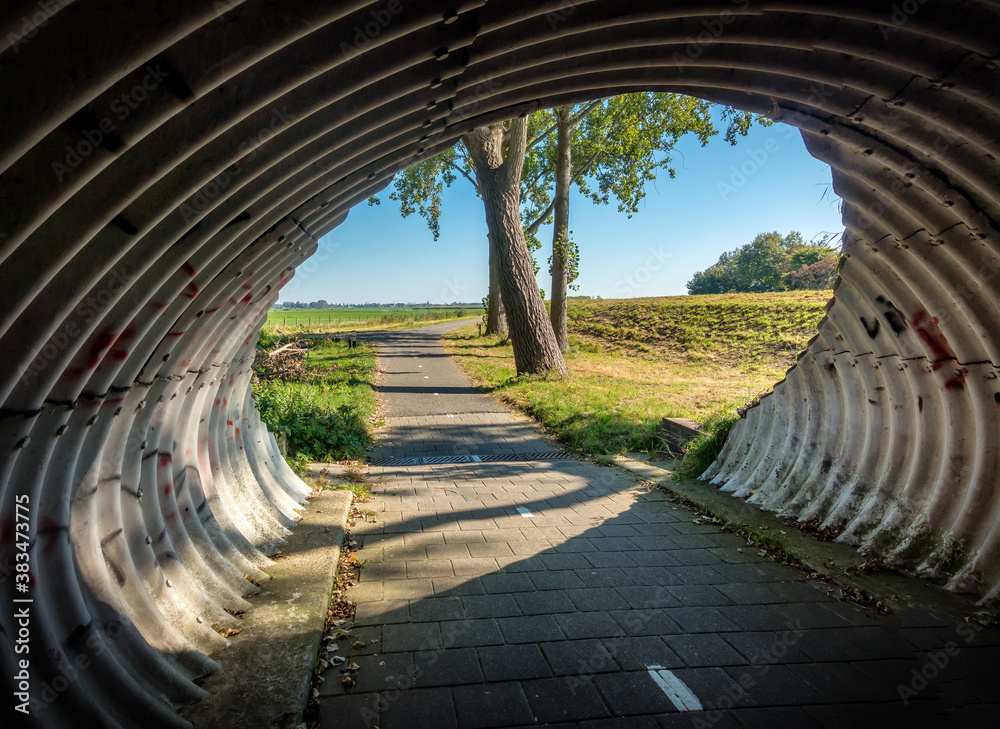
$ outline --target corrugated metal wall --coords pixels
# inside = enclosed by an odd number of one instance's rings
[[[684,92],[766,113],[800,127],[811,152],[832,166],[849,236],[836,299],[816,338],[786,379],[738,426],[711,478],[769,508],[847,526],[846,536],[907,558],[982,594],[996,595],[1000,581],[996,476],[998,260],[998,6],[991,2],[757,2],[746,0],[611,2],[324,2],[301,0],[82,2],[9,0],[0,9],[0,416],[0,672],[15,676],[19,625],[8,605],[30,584],[32,674],[47,687],[35,696],[41,726],[181,726],[174,709],[202,694],[192,679],[219,667],[205,656],[225,642],[210,626],[232,622],[225,608],[238,610],[290,527],[307,490],[282,461],[253,408],[248,381],[256,334],[270,304],[352,206],[387,184],[395,171],[450,144],[465,130],[541,107],[641,88]],[[18,524],[29,502],[31,573],[18,582]]]

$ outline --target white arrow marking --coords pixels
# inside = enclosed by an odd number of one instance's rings
[[[523,517],[528,518],[533,518],[532,512],[526,508],[521,506],[517,506],[516,509]]]

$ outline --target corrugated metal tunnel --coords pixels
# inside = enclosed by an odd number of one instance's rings
[[[8,0],[0,10],[0,86],[4,101],[0,142],[0,567],[0,599],[6,607],[17,595],[18,516],[30,504],[33,672],[56,689],[39,717],[43,726],[182,726],[175,709],[204,693],[193,681],[218,667],[205,656],[225,641],[209,626],[233,621],[224,609],[239,609],[292,526],[308,490],[285,465],[255,411],[249,386],[256,333],[281,289],[353,206],[387,184],[394,172],[449,145],[465,130],[544,107],[638,89],[681,92],[759,112],[798,127],[811,153],[831,166],[847,232],[836,296],[815,338],[782,383],[740,422],[710,476],[724,488],[780,512],[846,527],[845,536],[986,598],[1000,595],[999,301],[1000,131],[1000,3],[978,1],[794,0],[455,2],[261,0],[93,2]],[[16,672],[18,624],[7,609],[0,613],[0,669],[9,680]],[[62,665],[82,655],[101,669],[55,684]]]

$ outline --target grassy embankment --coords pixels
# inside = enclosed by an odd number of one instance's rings
[[[355,331],[393,330],[416,327],[435,322],[443,322],[482,316],[481,308],[465,307],[436,308],[364,308],[309,310],[270,310],[263,330],[273,334],[283,334]]]
[[[369,444],[377,403],[373,389],[377,368],[374,345],[362,343],[350,350],[345,342],[316,340],[302,366],[290,376],[255,382],[253,388],[257,406],[263,420],[276,438],[283,432],[287,440],[287,455],[289,463],[300,472],[309,462],[362,459]],[[266,333],[261,338],[261,349],[271,351],[285,340]]]
[[[654,429],[663,417],[685,417],[703,423],[711,434],[696,445],[687,467],[692,472],[710,463],[741,406],[768,389],[781,378],[814,332],[831,294],[827,291],[797,291],[784,293],[670,297],[622,300],[570,300],[569,308],[570,352],[565,356],[571,377],[515,376],[511,346],[492,337],[477,338],[474,327],[463,327],[448,335],[444,345],[475,382],[536,419],[568,447],[593,457],[655,449]]]

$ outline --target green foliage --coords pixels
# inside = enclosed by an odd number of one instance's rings
[[[703,433],[697,436],[686,445],[680,464],[674,475],[679,478],[695,478],[699,476],[717,459],[732,428],[738,418],[735,407],[729,407],[718,411],[706,418],[702,425]]]
[[[711,117],[715,104],[686,95],[654,92],[641,92],[610,97],[569,107],[574,126],[572,142],[573,168],[571,182],[595,204],[610,204],[613,198],[619,211],[630,216],[637,212],[644,197],[646,183],[655,180],[659,171],[665,170],[671,179],[677,175],[673,162],[673,147],[684,135],[693,134],[704,147],[717,132]],[[522,178],[522,216],[527,233],[551,221],[557,150],[555,130],[556,110],[537,111],[529,121],[529,139],[535,140],[529,149]],[[728,123],[725,139],[732,144],[747,133],[753,123],[770,126],[770,119],[725,107],[721,115]]]
[[[743,292],[753,293],[783,291],[792,288],[828,288],[831,283],[817,276],[808,279],[816,285],[801,285],[806,279],[791,276],[794,272],[823,260],[835,260],[840,256],[837,251],[828,247],[825,240],[819,244],[806,244],[799,232],[791,231],[786,237],[775,231],[757,235],[753,241],[730,252],[723,253],[715,265],[696,273],[687,284],[688,294],[717,294]]]
[[[310,350],[310,371],[302,380],[287,382],[276,380],[255,383],[253,387],[256,404],[262,419],[272,433],[284,433],[287,439],[289,464],[301,470],[310,461],[331,461],[363,457],[370,440],[369,420],[376,406],[372,386],[377,369],[373,347],[362,343],[355,349],[348,349],[346,344],[321,340]]]

